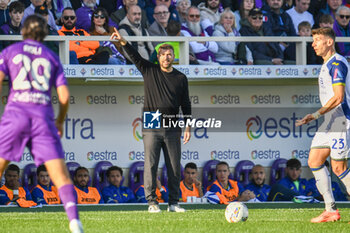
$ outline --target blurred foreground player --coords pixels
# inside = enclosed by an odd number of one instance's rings
[[[46,23],[45,19],[37,15],[31,15],[25,21],[22,29],[23,41],[12,45],[3,50],[0,56],[0,87],[2,87],[2,83],[7,75],[9,78],[9,86],[10,90],[6,107],[0,123],[0,173],[1,175],[10,161],[20,161],[25,146],[27,146],[33,156],[37,166],[44,163],[53,182],[58,189],[60,197],[68,217],[70,221],[69,225],[71,232],[83,232],[76,205],[76,197],[73,185],[68,173],[64,160],[64,154],[60,139],[63,133],[63,124],[68,108],[69,93],[62,66],[59,62],[59,58],[49,49],[41,43],[47,34],[47,27],[43,27]],[[56,123],[54,119],[54,112],[51,103],[51,88],[56,87],[60,105]]]

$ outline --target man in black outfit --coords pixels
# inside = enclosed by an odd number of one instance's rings
[[[174,59],[174,50],[171,45],[165,44],[160,47],[157,55],[159,64],[154,64],[142,58],[138,52],[122,37],[116,29],[110,39],[116,39],[121,45],[139,71],[142,73],[144,81],[144,93],[145,97],[143,113],[153,112],[153,120],[158,118],[157,113],[161,113],[163,118],[170,116],[167,120],[174,121],[178,120],[176,116],[179,112],[180,106],[186,121],[191,114],[191,104],[189,98],[187,76],[172,67]],[[164,128],[159,121],[160,128],[156,129],[151,129],[143,128],[143,137],[145,157],[144,174],[145,197],[149,205],[148,212],[153,213],[157,213],[161,212],[157,201],[156,186],[157,172],[161,149],[163,149],[168,176],[169,204],[167,211],[172,212],[185,212],[185,210],[178,205],[179,195],[179,187],[181,176],[181,166],[180,162],[181,156],[181,128],[177,127]],[[186,144],[190,139],[191,134],[188,126],[184,132],[183,143]]]

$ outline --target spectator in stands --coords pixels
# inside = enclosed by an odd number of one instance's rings
[[[31,194],[34,202],[38,204],[50,205],[53,204],[59,204],[61,203],[59,195],[58,190],[54,185],[51,185],[51,181],[45,165],[41,164],[37,169],[37,178],[38,184],[32,189]]]
[[[258,200],[263,202],[267,201],[268,196],[271,189],[271,187],[265,183],[266,174],[264,169],[263,166],[259,165],[255,165],[252,170],[251,173],[251,182],[244,188],[247,190],[251,190],[255,195]]]
[[[32,197],[28,189],[20,186],[19,178],[20,170],[18,166],[14,164],[10,164],[7,168],[5,172],[5,183],[0,189],[0,205],[10,205],[16,203],[20,206],[23,207],[29,207],[38,205],[36,203],[32,201]]]
[[[322,57],[317,56],[312,46],[312,44],[313,43],[309,42],[307,44],[307,64],[323,64]],[[302,21],[298,26],[298,32],[299,36],[308,37],[312,36],[311,35],[311,24],[307,21]]]
[[[190,197],[195,197],[199,198],[203,196],[203,189],[202,184],[198,179],[198,171],[197,167],[195,163],[190,162],[185,165],[184,174],[184,178],[180,183],[180,201],[185,202],[187,202],[187,198]]]
[[[225,162],[221,161],[216,166],[216,180],[208,188],[209,191],[206,193],[205,197],[207,197],[210,203],[221,204],[227,204],[233,201],[248,201],[255,198],[255,194],[249,190],[241,191],[245,189],[239,184],[239,183],[233,180],[229,179],[230,170],[229,169],[229,165]]]
[[[170,11],[170,16],[169,20],[172,20],[179,21],[179,16],[175,6],[171,4],[172,2],[172,0],[150,0],[149,4],[147,5],[145,10],[146,10],[148,20],[151,25],[154,21],[153,15],[155,6],[160,5],[166,5],[168,8],[169,13]]]
[[[159,179],[157,177],[157,184],[156,191],[157,199],[156,199],[158,203],[167,203],[168,201],[168,193],[166,187],[162,185]],[[145,197],[144,186],[145,185],[141,185],[135,190],[135,194],[137,201],[137,202],[142,203],[148,203],[148,202]]]
[[[204,30],[207,31],[210,36],[212,36],[214,29],[214,24],[215,24],[219,21],[222,10],[220,10],[220,0],[205,0],[205,2],[199,3],[198,7],[200,11],[201,19],[201,25]]]
[[[348,7],[344,6],[340,6],[337,10],[336,15],[336,21],[334,22],[333,29],[337,37],[349,37],[350,35],[350,29],[349,25],[350,19],[350,10]],[[338,42],[337,45],[338,49],[337,52],[344,56],[348,61],[349,63],[350,59],[350,43]]]
[[[222,65],[244,64],[253,65],[253,59],[251,51],[247,47],[244,42],[224,41],[217,42],[219,48],[217,53],[215,53],[215,57],[217,62],[218,62]],[[233,37],[240,36],[239,32],[235,29],[235,18],[233,12],[229,9],[225,9],[225,11],[221,14],[219,23],[215,25],[215,30],[213,36],[229,37]]]
[[[277,42],[247,42],[248,47],[253,54],[254,64],[265,65],[283,65],[283,53]],[[241,26],[240,32],[242,36],[272,36],[272,33],[269,28],[263,25],[263,15],[261,9],[255,8],[250,11],[247,21],[246,19],[241,20],[242,28]]]
[[[296,32],[298,31],[298,26],[302,21],[306,21],[310,23],[311,26],[313,26],[314,22],[313,15],[307,11],[310,5],[310,0],[295,0],[295,7],[292,8],[286,11],[287,15],[288,13],[293,22],[294,27]]]
[[[82,29],[88,32],[89,32],[91,25],[91,19],[93,15],[93,13],[97,6],[96,1],[97,0],[83,0],[83,6],[77,9],[76,12],[76,18],[77,16],[76,24],[76,28],[78,29]]]
[[[240,4],[240,5],[239,9],[234,12],[235,18],[235,27],[237,31],[239,31],[241,27],[241,25],[240,21],[244,19],[247,19],[250,11],[251,10],[254,8],[255,8],[255,1],[253,0],[242,0]]]
[[[123,177],[123,170],[119,167],[115,166],[111,166],[107,171],[107,178],[110,185],[106,187],[102,190],[103,200],[104,198],[105,203],[133,203],[137,202],[137,201],[134,194],[130,188],[123,186],[121,186],[121,182]]]
[[[106,50],[99,53],[95,52],[99,47],[99,41],[69,41],[70,48],[70,52],[75,52],[80,65],[81,64],[108,64],[109,54]],[[75,29],[76,18],[75,11],[71,8],[65,8],[62,14],[62,18],[63,24],[62,28],[58,31],[59,35],[64,36],[90,36],[85,30],[81,29]],[[72,60],[71,56],[69,60]]]
[[[166,5],[157,5],[154,10],[154,14],[153,15],[155,20],[149,28],[148,31],[150,36],[167,36],[166,27],[167,29],[168,22],[170,15],[170,13]],[[159,42],[152,42],[153,46],[155,47]]]
[[[333,28],[334,22],[335,21],[332,16],[328,14],[325,14],[321,16],[319,20],[319,26],[320,28],[324,28],[328,27],[329,28]]]
[[[40,6],[42,6],[44,4],[45,0],[31,0],[31,5],[24,10],[24,15],[21,22],[23,25],[24,20],[30,15],[34,14],[35,7]],[[49,11],[49,17],[48,24],[53,28],[57,30],[57,28],[55,20],[53,15],[51,11]]]
[[[345,194],[342,192],[340,187],[338,183],[334,181],[331,182],[331,183],[333,195],[336,201],[348,201]],[[314,177],[307,181],[312,191],[312,196],[321,201],[323,201],[323,197],[319,192],[317,188],[315,179]],[[329,167],[329,163],[326,159],[325,164],[325,165],[330,173],[331,174],[333,173],[331,168],[330,170]]]
[[[294,158],[288,160],[286,166],[286,177],[283,178],[277,183],[295,192],[299,195],[308,196],[310,196],[312,193],[311,187],[308,184],[307,180],[305,179],[300,178],[301,172],[301,164],[299,160]]]
[[[74,175],[74,186],[77,196],[77,203],[80,204],[99,204],[104,203],[104,201],[101,194],[100,193],[97,188],[93,187],[89,187],[88,184],[90,179],[88,169],[84,167],[79,167],[75,170]]]
[[[218,44],[214,41],[205,41],[201,42],[191,41],[190,46],[195,55],[197,60],[200,64],[204,65],[219,64],[215,62],[215,54],[218,50]],[[188,10],[186,18],[186,23],[182,25],[181,32],[184,36],[188,37],[199,36],[205,37],[209,37],[209,34],[201,27],[200,20],[200,12],[198,8],[192,5]]]
[[[265,17],[265,21],[264,23],[268,27],[272,29],[272,32],[274,36],[297,36],[296,31],[292,20],[290,16],[281,8],[283,3],[283,0],[267,0],[268,5],[265,5],[262,9],[263,13]],[[280,42],[279,44],[283,52],[284,52],[287,47],[291,45],[295,47],[295,43],[290,43]],[[295,49],[291,49],[291,51],[295,51]]]
[[[24,11],[24,4],[18,1],[15,1],[10,4],[9,9],[10,20],[4,24],[0,26],[0,35],[20,35],[21,33],[21,21],[23,17]],[[9,45],[13,43],[15,43],[15,41],[1,41],[0,44],[0,51]]]
[[[320,10],[326,7],[327,2],[326,1],[328,0],[311,0],[310,3],[310,5],[308,11],[313,15],[315,23],[316,25],[316,20]],[[318,23],[317,24],[318,26]]]
[[[72,7],[70,0],[52,0],[52,8],[49,10],[53,11],[53,15],[56,16],[56,24],[58,25],[62,25],[61,18],[63,9],[65,9],[67,7]]]
[[[6,22],[10,21],[10,18],[8,5],[10,0],[0,0],[0,26],[4,24]]]
[[[103,8],[102,7],[98,7],[93,13],[93,15],[91,19],[91,23],[90,34],[93,35],[107,36],[112,34],[114,30],[112,26],[109,26],[109,19],[107,11]],[[109,41],[100,41],[100,48],[104,50],[108,51],[109,55],[110,55],[108,63],[109,64],[123,65],[127,63],[124,57],[119,51],[120,51],[119,44]]]
[[[186,21],[187,10],[191,5],[191,1],[189,0],[177,0],[176,3],[176,9],[178,13],[179,17],[180,24],[181,23],[185,23]]]
[[[141,27],[141,8],[137,5],[131,5],[127,14],[127,15],[120,23],[119,27],[119,31],[122,36],[149,36],[149,35],[148,31],[144,28]],[[144,59],[149,60],[150,57],[154,49],[152,44],[153,43],[149,42],[137,41],[139,42],[132,42],[131,44],[140,54]],[[128,58],[126,54],[124,55]]]
[[[342,0],[327,0],[327,3],[324,8],[317,12],[315,19],[315,24],[317,25],[319,22],[320,17],[325,14],[331,15],[334,20],[336,20],[336,17],[335,19],[337,9],[342,5]]]
[[[37,14],[42,15],[45,19],[47,23],[48,21],[48,9],[46,5],[44,3],[44,5],[36,7],[34,13]],[[44,45],[51,49],[54,52],[58,55],[59,53],[59,45],[57,41],[44,41]],[[48,31],[48,35],[58,36],[59,35],[56,29],[52,28],[48,23],[47,25]]]
[[[120,25],[120,22],[125,18],[130,7],[130,6],[139,4],[138,3],[138,0],[123,0],[123,6],[119,9],[114,12],[110,15],[110,18],[115,24]],[[147,29],[149,26],[149,24],[146,12],[144,9],[141,9],[141,27]]]

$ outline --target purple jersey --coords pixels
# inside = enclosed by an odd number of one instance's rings
[[[56,88],[61,85],[67,85],[62,66],[57,55],[55,54],[41,43],[30,39],[27,39],[21,42],[16,43],[4,49],[0,55],[0,70],[6,74],[9,78],[9,93],[6,110],[22,110],[29,114],[34,116],[55,118],[51,102],[51,88],[54,87]]]

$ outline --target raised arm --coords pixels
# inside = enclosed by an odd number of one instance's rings
[[[128,42],[119,32],[115,27],[113,32],[110,38],[112,40],[116,40],[121,46],[130,59],[132,63],[134,63],[141,73],[144,73],[146,70],[148,68],[154,64],[143,58],[133,46],[131,46]]]

